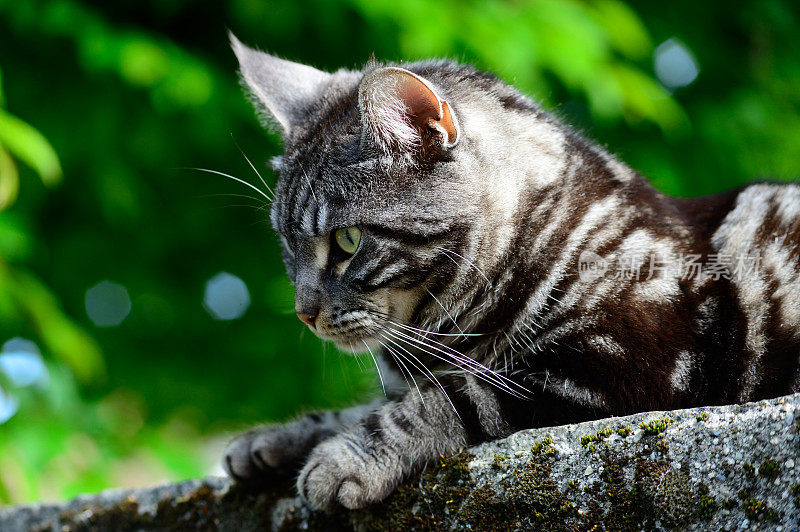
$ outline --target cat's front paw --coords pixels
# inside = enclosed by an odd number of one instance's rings
[[[401,478],[392,472],[396,469],[389,464],[379,464],[375,458],[354,436],[348,434],[335,437],[320,444],[311,453],[297,480],[297,489],[301,496],[313,507],[324,510],[331,510],[338,504],[350,509],[357,509],[382,500],[395,488]]]
[[[280,474],[287,474],[297,467],[302,459],[317,440],[310,435],[302,433],[297,427],[276,425],[264,427],[250,431],[237,437],[228,445],[223,454],[223,466],[231,478],[243,482],[259,480]]]

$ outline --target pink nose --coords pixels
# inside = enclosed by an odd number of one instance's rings
[[[297,315],[299,319],[313,328],[315,326],[315,322],[318,315],[302,313],[297,313]]]

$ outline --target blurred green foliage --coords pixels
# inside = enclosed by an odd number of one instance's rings
[[[292,292],[279,259],[278,246],[258,202],[221,194],[250,194],[225,178],[180,169],[199,166],[255,180],[237,145],[273,180],[263,161],[279,151],[279,139],[262,131],[239,88],[224,29],[231,27],[244,42],[321,68],[358,67],[371,55],[392,60],[445,56],[472,62],[514,83],[648,176],[664,191],[682,196],[712,193],[760,178],[793,179],[800,171],[800,17],[792,1],[767,0],[732,6],[721,1],[656,3],[637,0],[404,1],[375,0],[229,1],[151,0],[104,2],[85,0],[0,0],[0,208],[0,304],[0,343],[18,335],[38,343],[50,374],[46,384],[16,389],[0,379],[0,386],[19,400],[19,412],[0,426],[0,503],[64,497],[84,491],[206,474],[226,432],[261,420],[282,419],[306,407],[339,406],[376,390],[368,364],[323,348],[292,315]],[[203,284],[221,270],[234,273],[248,284],[253,305],[236,321],[215,321],[203,307]],[[655,47],[672,37],[683,43],[699,64],[699,77],[686,87],[668,91],[653,74]],[[130,313],[119,327],[96,327],[86,315],[86,290],[107,278],[126,287],[132,303]]]

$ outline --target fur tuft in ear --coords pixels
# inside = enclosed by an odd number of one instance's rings
[[[331,79],[332,75],[309,66],[285,60],[248,47],[240,41],[230,32],[231,45],[240,65],[241,77],[249,89],[258,106],[276,121],[285,137],[289,136],[294,128],[301,124]]]
[[[382,67],[369,72],[362,81],[359,88],[359,104],[365,133],[370,133],[379,146],[388,151],[395,149],[410,150],[421,147],[425,148],[446,149],[454,146],[458,143],[460,133],[457,121],[450,105],[438,95],[431,83],[420,76],[399,67]]]

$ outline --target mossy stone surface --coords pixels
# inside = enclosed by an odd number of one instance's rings
[[[81,497],[67,503],[31,505],[0,509],[0,530],[72,531],[95,530],[216,530],[242,532],[261,530],[491,530],[709,530],[732,529],[765,530],[798,528],[800,512],[800,394],[757,403],[642,414],[566,426],[528,430],[433,461],[422,474],[403,483],[385,502],[357,511],[319,512],[309,509],[294,493],[291,479],[276,479],[259,486],[238,486],[218,477],[139,490],[113,491]]]

